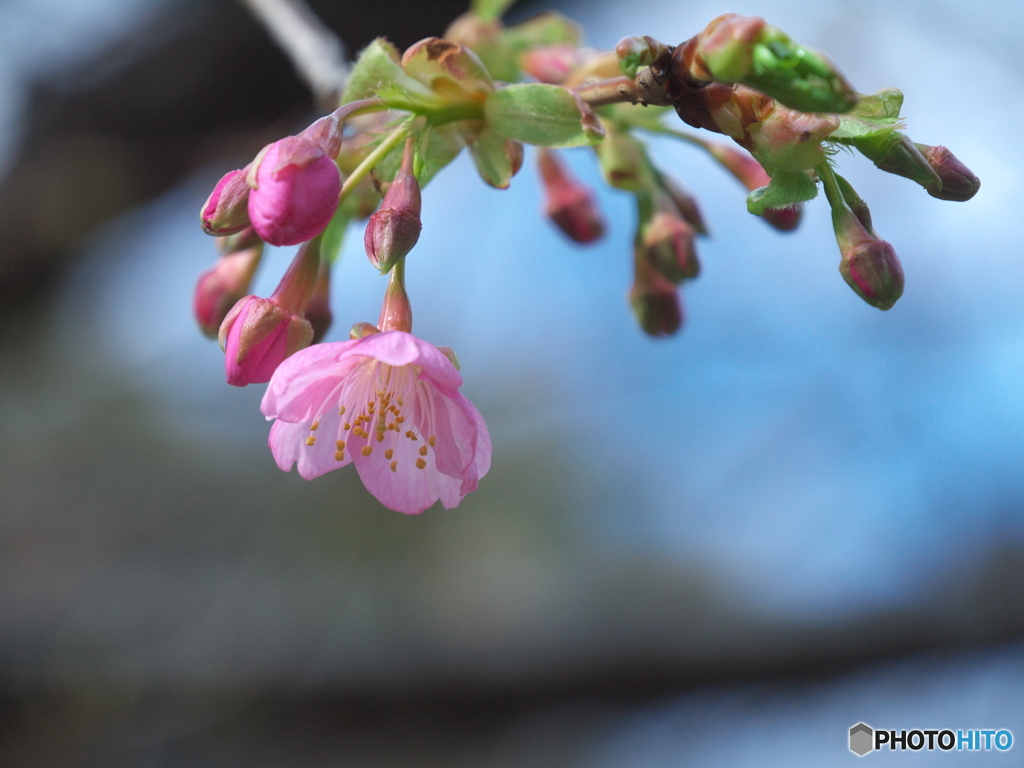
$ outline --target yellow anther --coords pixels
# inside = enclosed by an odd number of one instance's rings
[[[395,418],[396,423],[401,424],[404,422],[405,418],[401,416],[396,415],[396,420]]]
[[[316,439],[314,436],[310,436],[306,438],[305,442],[307,446],[311,446],[315,445]]]
[[[318,429],[319,425],[319,421],[314,421],[311,425],[311,431],[314,431]]]
[[[390,465],[389,465],[392,472],[397,472],[397,460],[393,460],[395,461],[391,461]]]
[[[345,422],[343,425],[343,429],[345,430],[349,430],[351,429],[351,425],[349,422]]]
[[[344,451],[340,450],[335,452],[334,456],[335,460],[340,462],[344,460]]]
[[[418,440],[417,439],[413,431],[409,430],[410,431],[406,431],[405,436],[410,439],[414,441]]]
[[[339,415],[344,415],[346,408],[344,405],[341,405],[339,411]]]
[[[435,447],[436,445],[436,436],[432,435],[428,438],[428,442],[431,447]]]
[[[416,458],[416,467],[420,469],[425,469],[428,463],[422,458]]]
[[[422,456],[426,456],[428,452],[428,447],[426,445],[419,447],[419,454]]]
[[[364,457],[371,455],[373,449],[370,445],[362,446],[361,452]]]
[[[376,434],[376,438],[378,442],[383,442],[385,436],[383,430],[379,430]]]
[[[336,449],[339,451],[344,451],[346,445],[345,441],[341,440],[337,440],[336,443]]]
[[[390,461],[393,457],[394,452],[393,449],[388,448],[390,449],[386,449],[385,454],[385,458]]]
[[[392,422],[387,425],[388,430],[393,431],[398,431],[398,425],[394,422]]]
[[[362,438],[368,438],[368,434],[365,430],[360,427],[356,427],[353,431],[353,433]]]

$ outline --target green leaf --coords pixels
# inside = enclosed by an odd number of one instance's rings
[[[471,4],[471,9],[474,14],[483,20],[488,21],[498,20],[516,0],[473,0]]]
[[[382,91],[395,92],[405,95],[417,95],[427,97],[432,99],[436,98],[427,87],[405,73],[400,65],[398,52],[392,44],[383,38],[377,38],[362,51],[351,72],[342,99],[342,104],[360,99],[377,97]]]
[[[489,94],[484,102],[484,116],[487,124],[505,136],[525,143],[551,147],[570,147],[597,143],[605,134],[595,114],[572,92],[560,86],[536,83],[512,85]]]
[[[753,190],[747,197],[747,207],[749,212],[755,215],[762,215],[767,208],[783,208],[812,199],[818,194],[817,183],[805,172],[789,172],[777,171],[767,186]]]
[[[901,128],[900,113],[903,101],[903,93],[896,88],[888,88],[869,96],[861,96],[855,108],[847,113],[838,115],[840,122],[839,128],[830,135],[829,139],[847,142],[851,139],[877,137],[883,136]]]

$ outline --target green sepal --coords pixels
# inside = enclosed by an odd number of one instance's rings
[[[616,189],[638,193],[653,195],[657,182],[653,169],[647,157],[644,145],[627,131],[609,127],[608,135],[596,148],[601,172],[607,184]]]
[[[517,0],[472,0],[471,6],[471,10],[476,16],[485,21],[493,21],[499,19]]]
[[[377,38],[362,51],[352,69],[342,99],[342,104],[361,99],[379,97],[383,92],[393,95],[408,97],[421,97],[432,101],[438,98],[426,86],[405,73],[400,64],[400,58],[396,48],[384,38]]]
[[[555,85],[535,83],[512,85],[487,95],[483,109],[487,124],[505,136],[525,143],[550,147],[569,147],[594,144],[604,137],[604,130],[596,116],[582,100],[568,89]]]
[[[483,181],[494,188],[503,189],[508,187],[515,170],[509,150],[508,139],[502,134],[492,127],[486,126],[476,135],[468,145],[471,156],[478,172]]]
[[[783,208],[813,199],[818,193],[817,183],[805,172],[792,172],[776,171],[768,185],[754,190],[747,197],[747,208],[750,213],[760,216],[768,208]]]
[[[829,139],[847,143],[853,139],[883,136],[901,128],[900,113],[904,97],[900,90],[893,88],[887,88],[871,95],[861,95],[857,104],[850,112],[838,116],[840,122],[839,128],[830,135]]]

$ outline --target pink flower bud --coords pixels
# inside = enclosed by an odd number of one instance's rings
[[[576,179],[554,152],[539,147],[537,156],[545,194],[545,213],[558,228],[572,240],[579,243],[589,243],[598,239],[604,234],[605,224],[590,190]]]
[[[684,220],[693,227],[697,234],[706,235],[709,231],[705,223],[696,197],[688,190],[667,176],[659,174],[659,181],[662,189],[670,198]]]
[[[565,82],[568,78],[583,62],[583,52],[575,46],[561,44],[559,45],[539,46],[528,50],[520,55],[519,64],[523,71],[540,82],[559,85]]]
[[[290,136],[269,145],[260,153],[248,175],[249,184],[252,188],[248,202],[248,212],[252,225],[263,240],[274,245],[293,245],[313,238],[325,229],[337,208],[341,183],[339,171],[334,161],[317,145],[305,138]]]
[[[364,233],[364,245],[369,261],[384,274],[410,252],[418,240],[422,226],[420,218],[421,206],[421,197],[419,184],[414,174],[402,171],[392,181],[378,211],[371,215]]]
[[[249,295],[239,301],[226,316],[219,330],[219,341],[225,352],[227,383],[238,386],[269,381],[276,368],[288,357],[311,343],[313,331],[309,322],[277,304],[272,300]]]
[[[918,144],[917,147],[941,180],[941,189],[933,184],[925,188],[930,195],[939,199],[954,201],[965,201],[970,199],[980,190],[980,179],[950,151],[945,146],[933,146]]]
[[[803,208],[802,204],[798,203],[791,206],[780,208],[767,208],[759,215],[764,221],[777,230],[783,232],[789,232],[795,230],[799,225],[802,218]]]
[[[675,334],[683,324],[683,312],[679,291],[666,279],[661,284],[655,286],[634,284],[630,291],[629,300],[638,324],[647,335],[657,338],[664,338]]]
[[[638,324],[645,333],[656,338],[664,338],[677,332],[683,323],[683,312],[680,294],[677,288],[657,271],[638,246],[634,252],[634,282],[629,293],[629,300]]]
[[[250,225],[249,215],[247,207],[250,189],[246,181],[247,170],[232,170],[221,178],[202,208],[200,214],[201,226],[208,235],[225,235],[240,231]]]
[[[262,241],[257,246],[223,255],[216,264],[200,276],[195,287],[193,306],[194,315],[203,333],[212,338],[216,338],[220,327],[224,319],[233,306],[248,293],[249,287],[262,255]]]
[[[891,244],[881,239],[866,229],[856,215],[845,206],[833,207],[833,224],[842,257],[839,269],[845,281],[865,302],[882,310],[889,310],[902,295],[904,287],[904,273],[900,262]]]
[[[639,247],[643,257],[649,260],[662,276],[674,284],[687,280],[696,278],[700,270],[694,243],[696,232],[682,217],[677,211],[666,206],[659,210],[642,226]]]

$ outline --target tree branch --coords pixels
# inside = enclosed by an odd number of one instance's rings
[[[244,5],[258,18],[291,60],[296,70],[310,87],[319,106],[332,110],[337,107],[349,73],[346,46],[334,32],[324,24],[303,0],[240,0]]]

